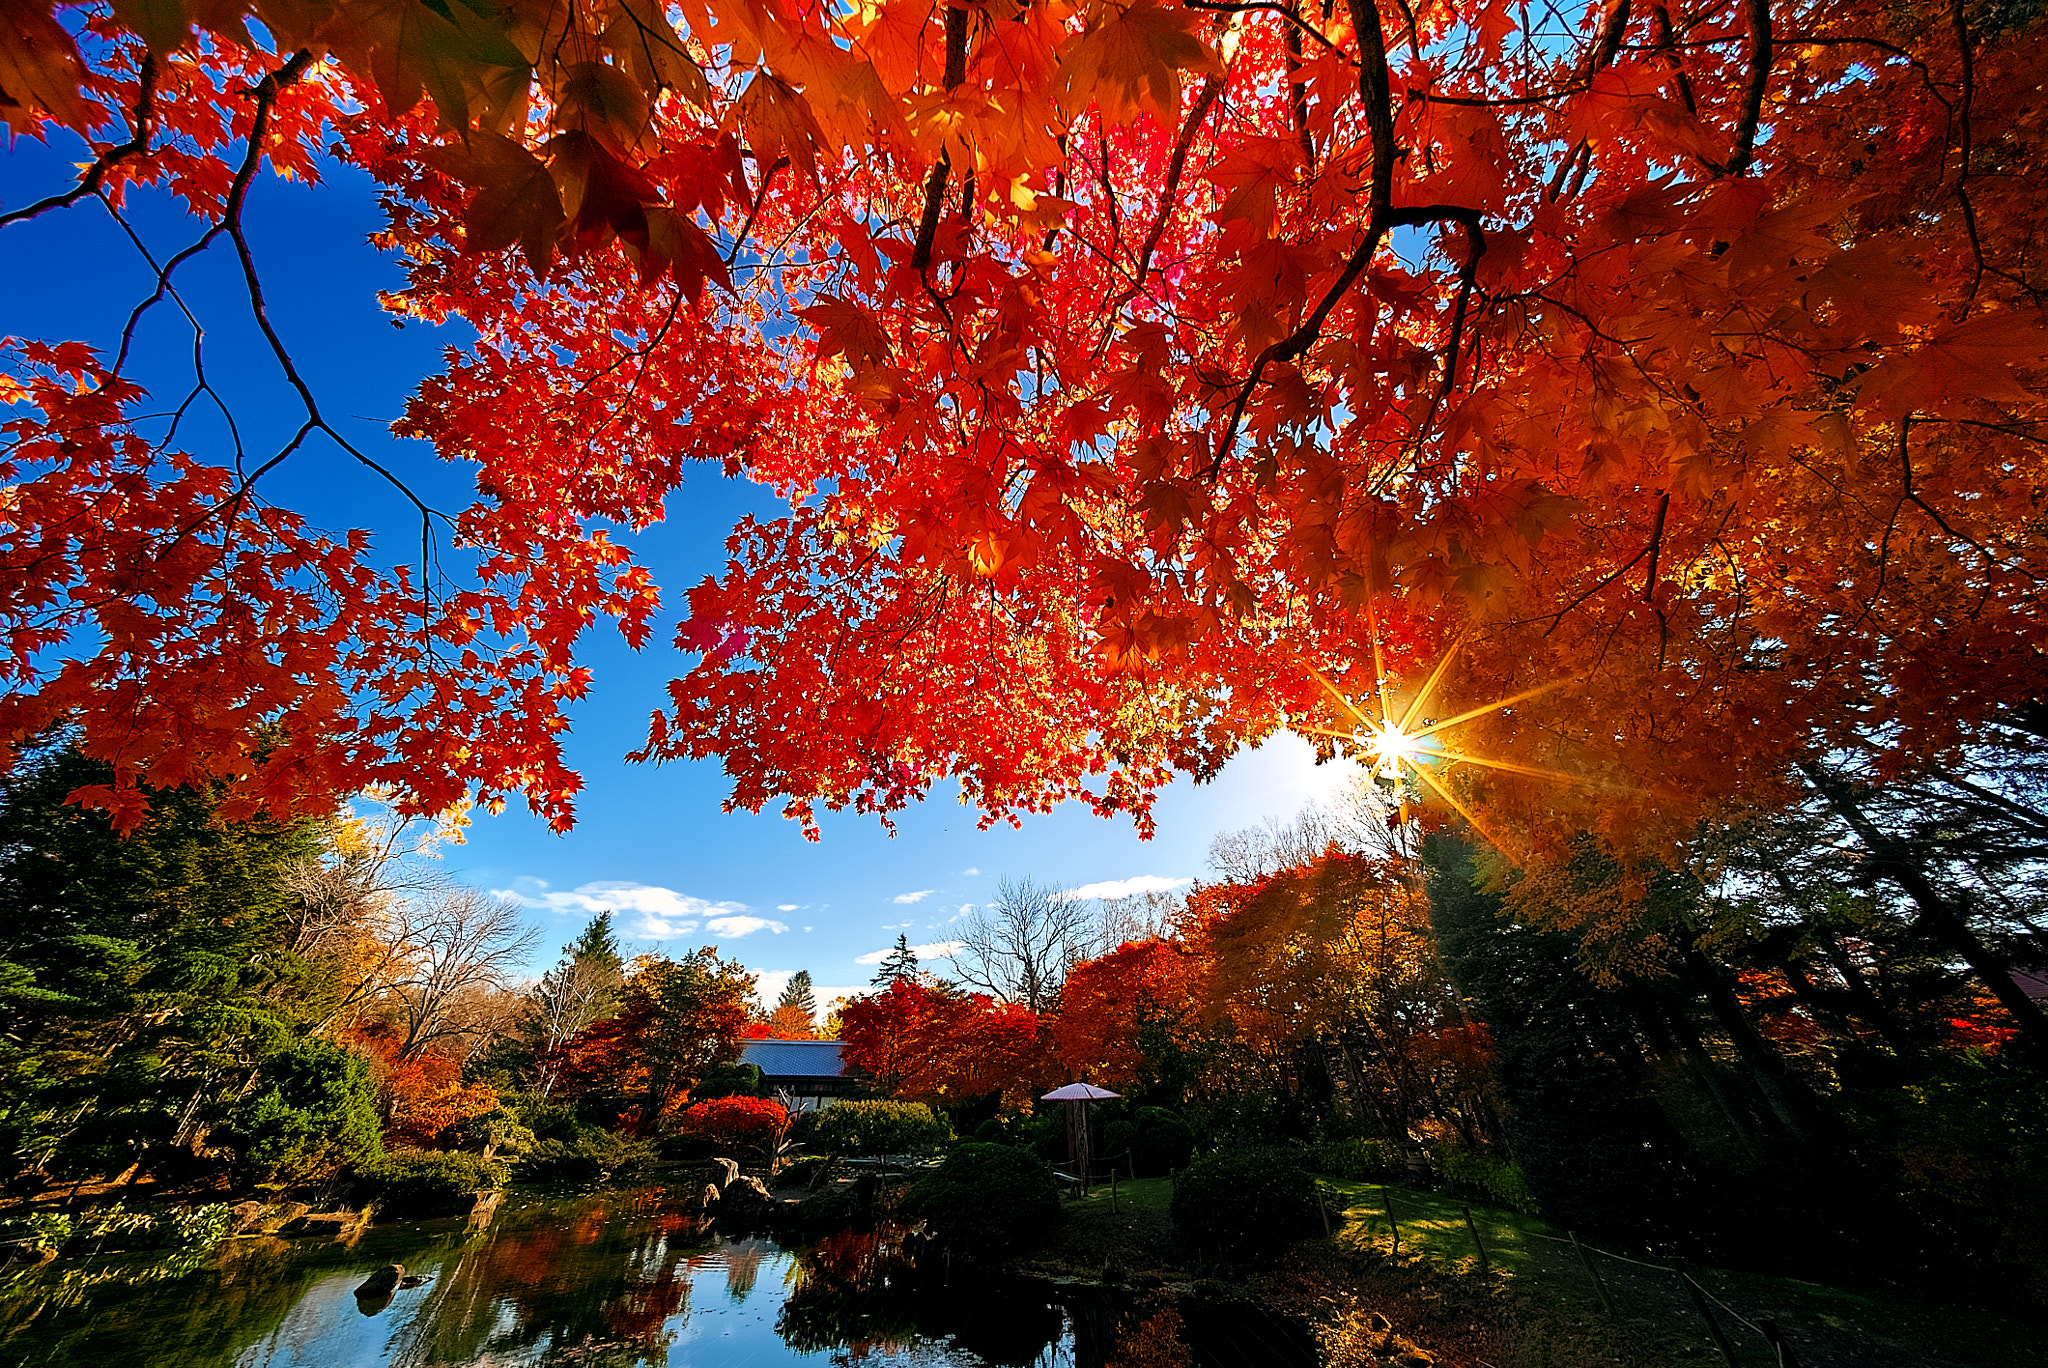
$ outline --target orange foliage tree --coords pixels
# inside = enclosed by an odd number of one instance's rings
[[[690,1087],[709,1069],[737,1061],[748,1019],[755,978],[740,967],[724,963],[710,946],[677,960],[645,955],[630,965],[619,1014],[586,1027],[544,1063],[558,1072],[561,1095],[612,1109],[624,1125],[643,1134],[653,1134],[687,1097]]]
[[[1279,1094],[1295,1092],[1310,1078],[1326,1077],[1348,1100],[1354,1115],[1396,1139],[1433,1126],[1476,1144],[1488,1138],[1494,1122],[1488,1071],[1491,1044],[1483,1025],[1468,1021],[1436,955],[1425,900],[1407,864],[1392,856],[1349,853],[1333,847],[1311,860],[1250,879],[1199,886],[1190,894],[1181,932],[1194,973],[1189,977],[1194,1012],[1212,1031],[1230,1070]]]
[[[1074,1077],[1116,1090],[1127,1090],[1147,1082],[1148,1064],[1140,1034],[1145,1026],[1183,1030],[1198,1013],[1192,990],[1203,969],[1180,943],[1161,938],[1126,943],[1101,958],[1079,964],[1070,969],[1060,995],[1060,1015],[1051,1029],[1062,1067]]]
[[[391,1065],[383,1080],[388,1121],[387,1139],[423,1147],[434,1145],[447,1131],[467,1120],[493,1111],[501,1104],[497,1090],[486,1082],[463,1083],[460,1063],[429,1051]]]
[[[149,415],[201,405],[211,388],[145,396],[118,337],[7,343],[0,734],[15,742],[68,715],[115,778],[79,796],[133,825],[149,784],[223,777],[239,810],[324,811],[336,793],[383,781],[414,811],[515,794],[565,824],[578,781],[561,760],[562,706],[587,691],[577,643],[602,618],[638,645],[656,630],[657,586],[606,529],[654,522],[693,461],[746,473],[790,495],[788,516],[743,525],[725,571],[691,589],[676,643],[695,656],[642,753],[726,756],[740,806],[894,808],[953,778],[992,816],[1075,798],[1144,815],[1156,786],[1285,725],[1348,746],[1339,693],[1384,705],[1463,640],[1429,711],[1471,716],[1436,786],[1504,834],[1658,846],[1716,801],[1782,797],[1800,760],[1854,740],[1900,763],[1948,753],[1980,721],[2048,692],[2038,493],[2047,484],[2041,288],[2048,27],[2026,6],[1787,0],[1280,6],[1153,0],[880,0],[856,5],[220,0],[129,7],[19,0],[0,21],[0,115],[12,135],[84,141],[79,180],[0,219],[95,211],[160,186],[192,207],[191,237],[160,250],[153,301],[171,298],[189,249],[232,249],[299,427],[276,449],[216,456]],[[471,560],[445,592],[259,496],[266,471],[323,441],[413,493],[347,439],[290,359],[296,321],[270,318],[242,217],[262,168],[310,179],[327,154],[378,178],[409,278],[389,308],[476,329],[398,424],[474,472],[476,500],[421,524]]]
[[[999,1093],[1006,1106],[1024,1103],[1047,1078],[1049,1060],[1041,1042],[1040,1019],[1026,1007],[901,978],[880,992],[855,998],[839,1009],[839,1037],[846,1062],[874,1077],[901,1098],[939,1102],[962,1101]]]

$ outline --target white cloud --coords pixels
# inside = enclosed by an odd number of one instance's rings
[[[913,946],[909,947],[913,954],[921,961],[953,958],[964,946],[964,941],[948,940]],[[880,963],[892,953],[894,947],[855,957],[854,963],[864,965],[875,965]]]
[[[799,905],[793,904],[778,905],[776,910],[787,913],[799,910]]]
[[[1153,892],[1168,892],[1193,884],[1192,878],[1168,878],[1151,875],[1091,883],[1065,892],[1064,896],[1070,899],[1117,899]]]
[[[931,889],[924,889],[901,894],[894,897],[893,902],[897,904],[913,904],[921,901],[937,890]]]
[[[797,971],[791,970],[763,970],[756,973],[756,998],[765,1008],[772,1009],[778,1000],[784,988]]]
[[[787,925],[781,922],[749,915],[732,915],[713,918],[705,923],[706,928],[724,937],[739,938],[764,929],[778,935],[788,931]]]
[[[969,867],[961,871],[963,876],[978,876],[981,872],[978,867]]]
[[[756,921],[739,915],[746,912],[745,904],[709,901],[662,887],[627,881],[596,881],[584,883],[571,890],[550,890],[545,881],[522,877],[511,890],[492,890],[499,895],[514,898],[524,906],[564,914],[589,915],[605,911],[638,914],[638,920],[625,926],[629,936],[658,939],[694,933],[709,919]]]
[[[887,930],[904,930],[915,924],[914,918],[901,923],[889,924],[883,924],[880,929]]]
[[[818,1008],[816,1019],[821,1025],[834,1001],[842,1001],[874,990],[864,986],[839,986],[814,984],[812,990],[814,1001]],[[764,970],[757,974],[757,997],[763,1006],[772,1010],[783,990],[796,971],[790,970]]]

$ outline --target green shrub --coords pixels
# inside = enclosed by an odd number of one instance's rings
[[[729,1097],[744,1097],[767,1098],[769,1093],[762,1070],[754,1064],[735,1063],[710,1068],[691,1089],[690,1096],[696,1102]]]
[[[419,1153],[391,1156],[362,1169],[353,1188],[356,1200],[376,1203],[383,1215],[415,1219],[466,1213],[473,1204],[475,1192],[503,1187],[509,1177],[505,1164],[470,1153],[452,1152],[448,1153]]]
[[[264,1061],[256,1086],[232,1105],[222,1124],[212,1131],[212,1142],[231,1151],[240,1177],[259,1184],[289,1186],[318,1181],[342,1169],[376,1161],[382,1155],[381,1134],[376,1108],[376,1087],[362,1058],[324,1040],[304,1039]]]
[[[522,1182],[581,1185],[600,1184],[629,1177],[651,1164],[656,1156],[655,1144],[589,1127],[578,1132],[573,1140],[541,1140],[518,1159],[514,1172]]]
[[[1196,1141],[1193,1131],[1179,1115],[1160,1107],[1142,1107],[1135,1113],[1136,1133],[1130,1143],[1130,1150],[1139,1176],[1160,1176],[1186,1167],[1193,1155]]]
[[[910,1189],[903,1208],[907,1214],[923,1220],[932,1234],[958,1257],[979,1261],[1001,1259],[1035,1241],[1059,1221],[1062,1214],[1056,1184],[1049,1167],[1035,1157],[1009,1145],[968,1142],[953,1147],[938,1168],[920,1178]]]
[[[814,1126],[815,1140],[833,1153],[844,1155],[896,1155],[930,1153],[950,1137],[949,1127],[924,1104],[889,1101],[847,1101],[834,1104],[820,1112]]]
[[[1314,1170],[1349,1180],[1391,1180],[1404,1175],[1404,1164],[1396,1146],[1387,1140],[1372,1138],[1353,1138],[1321,1142],[1310,1149],[1310,1162]]]
[[[1170,1208],[1172,1219],[1183,1235],[1204,1247],[1244,1253],[1263,1253],[1320,1228],[1317,1189],[1296,1150],[1263,1147],[1224,1151],[1194,1160],[1178,1177]]]
[[[546,1100],[530,1093],[505,1095],[500,1105],[510,1113],[515,1121],[530,1130],[536,1140],[573,1141],[582,1127],[574,1105],[558,1101]]]
[[[781,1166],[776,1179],[777,1186],[811,1186],[828,1170],[839,1162],[837,1155],[802,1155]]]
[[[1534,1215],[1536,1204],[1521,1170],[1514,1164],[1455,1145],[1439,1146],[1432,1157],[1447,1185],[1464,1195]]]

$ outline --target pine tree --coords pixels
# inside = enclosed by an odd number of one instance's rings
[[[796,972],[782,990],[777,1003],[778,1008],[795,1008],[801,1011],[807,1020],[815,1020],[816,1008],[811,975],[807,969]]]
[[[878,970],[871,982],[876,987],[886,987],[898,982],[917,982],[920,972],[920,964],[917,956],[907,944],[907,936],[900,932],[897,942],[882,961]]]
[[[577,939],[564,949],[564,959],[584,961],[616,971],[623,971],[624,961],[613,931],[613,913],[608,909],[597,914],[584,929]]]

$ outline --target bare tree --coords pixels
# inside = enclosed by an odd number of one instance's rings
[[[1210,864],[1229,882],[1249,882],[1314,862],[1332,847],[1348,853],[1385,855],[1404,854],[1404,838],[1391,817],[1396,807],[1368,777],[1361,775],[1350,791],[1328,806],[1306,805],[1290,820],[1269,816],[1257,826],[1219,834],[1211,840]]]
[[[1186,901],[1183,895],[1169,892],[1150,891],[1123,897],[1102,899],[1095,905],[1093,942],[1088,950],[1091,958],[1112,952],[1122,944],[1171,935]]]
[[[294,908],[290,948],[295,955],[322,965],[332,986],[313,1009],[315,1030],[340,1031],[352,1024],[368,1006],[408,973],[424,947],[406,934],[413,921],[399,914],[403,901],[444,891],[451,882],[443,871],[425,864],[440,843],[454,838],[460,821],[452,817],[436,822],[403,818],[389,812],[367,816],[345,811],[324,823],[322,855],[299,863],[286,877]]]
[[[592,1023],[611,1016],[619,1006],[624,980],[624,967],[611,933],[611,913],[599,913],[576,941],[565,947],[562,959],[527,992],[518,1028],[533,1050],[537,1064],[537,1081],[541,1097],[548,1097],[559,1077],[560,1063],[556,1051]]]
[[[1051,1007],[1071,965],[1088,955],[1096,939],[1096,920],[1088,903],[1031,879],[1006,879],[1000,881],[995,899],[974,911],[961,937],[963,948],[953,961],[962,983],[1038,1012]]]
[[[381,996],[396,1017],[397,1059],[410,1060],[430,1045],[443,1041],[456,1048],[491,1030],[501,990],[508,988],[513,974],[532,949],[538,933],[520,928],[518,903],[467,887],[451,886],[397,904],[390,923],[395,940],[416,948],[403,974],[389,982]]]

